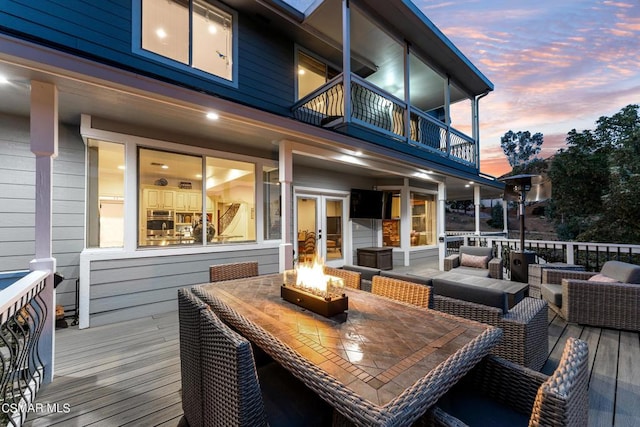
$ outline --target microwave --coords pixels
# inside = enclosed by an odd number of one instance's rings
[[[166,210],[148,209],[147,212],[147,220],[169,220],[173,221],[174,219],[174,214],[172,210]]]

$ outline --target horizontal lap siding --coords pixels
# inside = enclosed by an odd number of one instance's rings
[[[0,115],[0,271],[29,269],[29,262],[35,258],[35,156],[30,152],[29,118],[6,115]],[[75,126],[59,125],[59,136],[58,157],[53,160],[53,210],[52,214],[53,226],[52,232],[53,236],[52,249],[57,262],[57,271],[66,278],[57,288],[57,303],[71,310],[75,304],[75,282],[79,274],[79,256],[84,244],[84,145]]]
[[[99,2],[81,1],[42,1],[12,0],[4,1],[0,16],[0,30],[52,47],[151,77],[214,94],[282,115],[289,115],[294,99],[294,49],[293,42],[282,37],[273,25],[255,20],[251,17],[238,14],[238,59],[234,66],[238,67],[237,88],[218,83],[209,78],[178,69],[170,65],[133,53],[132,36],[132,0],[124,0]]]
[[[158,314],[177,309],[177,291],[180,288],[209,282],[209,265],[258,260],[260,274],[276,273],[279,269],[279,258],[278,249],[269,248],[234,252],[194,254],[92,261],[90,267],[90,324],[94,326]]]

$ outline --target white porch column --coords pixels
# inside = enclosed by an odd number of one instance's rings
[[[475,220],[475,234],[479,236],[480,234],[480,207],[481,201],[480,186],[476,185],[475,187],[474,185],[474,198]]]
[[[508,238],[508,210],[508,201],[505,199],[503,199],[503,234],[504,232],[506,238]]]
[[[285,270],[293,268],[293,252],[294,248],[292,239],[293,215],[292,184],[292,144],[288,141],[280,141],[279,146],[279,178],[281,194],[281,242],[279,250],[279,271],[282,272]]]
[[[446,184],[443,182],[438,183],[438,191],[437,214],[437,225],[439,253],[439,268],[442,272],[444,269],[444,259],[446,256],[446,217],[445,219],[446,211]]]
[[[56,260],[52,256],[52,188],[53,158],[57,157],[58,147],[58,101],[57,88],[52,84],[35,81],[31,82],[30,146],[36,157],[35,206],[35,259],[30,262],[30,269],[49,271],[45,287],[41,295],[47,306],[47,317],[40,337],[38,350],[44,367],[44,383],[53,381],[54,367],[55,333],[55,295],[53,275],[56,269]]]

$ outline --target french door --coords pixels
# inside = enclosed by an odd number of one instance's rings
[[[345,226],[347,215],[347,196],[337,195],[305,193],[296,193],[296,220],[295,225],[297,233],[297,247],[296,256],[300,262],[310,260],[315,257],[321,257],[327,265],[339,267],[345,264],[346,240]]]

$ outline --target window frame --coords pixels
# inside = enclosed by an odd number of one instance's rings
[[[198,77],[204,78],[226,86],[238,88],[238,13],[234,10],[223,4],[216,1],[201,0],[211,6],[231,15],[232,19],[231,27],[232,35],[232,79],[230,80],[192,66],[151,51],[147,50],[142,47],[142,0],[132,0],[132,52],[137,55]],[[192,54],[192,18],[190,15],[189,22],[189,62],[193,63]],[[193,0],[189,0],[189,14],[191,15],[193,8]]]
[[[309,50],[295,43],[294,47],[295,51],[294,52],[294,102],[297,102],[306,97],[307,95],[300,98],[298,97],[299,89],[299,76],[298,72],[299,66],[299,54],[301,53],[315,60],[324,64],[327,68],[327,72],[325,75],[325,81],[323,85],[326,85],[333,77],[330,78],[328,74],[329,68],[335,69],[337,75],[342,74],[342,68]]]

